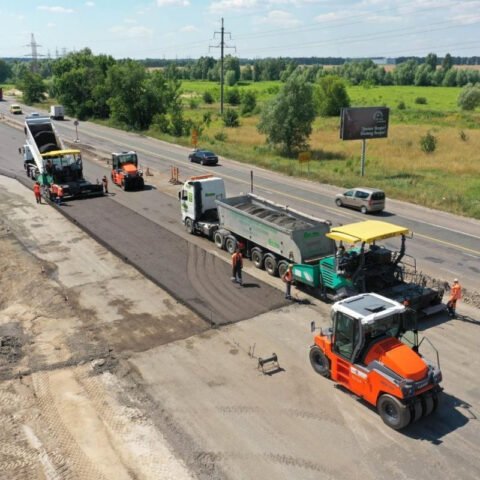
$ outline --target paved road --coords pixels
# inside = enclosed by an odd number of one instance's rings
[[[79,137],[82,142],[104,151],[134,149],[138,152],[143,166],[153,168],[161,172],[167,173],[172,165],[179,166],[182,179],[195,173],[214,172],[225,179],[229,193],[236,194],[250,189],[250,172],[254,171],[254,188],[256,193],[319,217],[328,218],[335,224],[343,224],[366,219],[361,213],[335,207],[332,200],[334,193],[340,191],[335,187],[299,180],[225,159],[221,159],[221,165],[215,168],[189,164],[186,160],[188,149],[139,135],[114,130],[85,122],[81,122],[79,129]],[[409,227],[414,233],[414,239],[408,243],[408,253],[416,258],[417,268],[438,278],[449,280],[455,276],[460,277],[464,285],[478,291],[480,287],[478,279],[480,254],[480,222],[478,221],[420,207],[398,201],[388,200],[388,210],[378,217]],[[72,140],[75,138],[75,128],[72,121],[55,122],[58,129],[64,138]],[[7,112],[8,102],[3,102],[0,106],[0,111],[7,116],[12,116]],[[148,209],[152,203],[148,202],[144,205],[130,206],[132,208]],[[159,221],[158,217],[151,215],[151,220]],[[87,165],[86,171],[96,172]],[[11,144],[14,152],[19,146]],[[27,106],[25,112],[31,111]],[[5,135],[12,137],[11,132]],[[392,247],[398,246],[391,242]]]

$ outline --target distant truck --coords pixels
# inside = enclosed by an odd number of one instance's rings
[[[226,198],[223,179],[209,175],[189,178],[178,195],[181,202],[182,219],[187,231],[192,234],[199,233],[214,241],[217,247],[232,253],[241,245],[244,254],[252,260],[257,268],[264,269],[272,276],[283,276],[289,264],[293,264],[293,277],[296,282],[321,294],[326,300],[337,301],[360,293],[376,292],[405,304],[417,312],[424,314],[432,314],[444,308],[442,302],[443,290],[429,288],[420,283],[404,281],[405,266],[402,262],[405,256],[405,238],[410,230],[386,222],[372,221],[360,222],[340,227],[332,227],[331,222],[311,216],[252,194]],[[376,241],[401,236],[401,246],[398,252],[377,245]],[[341,260],[338,254],[343,248],[343,243],[352,245]]]
[[[64,107],[61,105],[52,105],[50,108],[50,118],[57,120],[64,120]]]
[[[132,151],[127,152],[112,153],[112,167],[111,176],[112,182],[124,189],[125,191],[136,190],[144,190],[144,183],[143,172],[138,167],[138,158],[136,152]]]
[[[24,129],[26,136],[26,142],[23,148],[24,164],[27,175],[44,187],[43,191],[46,196],[55,196],[58,189],[62,188],[64,198],[71,198],[103,195],[103,186],[99,184],[93,184],[84,179],[81,154],[79,150],[66,149],[57,133],[50,117],[35,115],[26,116]]]

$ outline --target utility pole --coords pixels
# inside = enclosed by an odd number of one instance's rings
[[[32,61],[31,70],[34,72],[36,72],[38,68],[38,57],[41,56],[45,56],[43,55],[38,53],[38,47],[42,47],[35,40],[34,34],[32,32],[31,37],[31,42],[24,46],[32,48],[31,49],[31,55],[26,55],[24,56],[31,57]]]
[[[236,46],[230,46],[226,45],[224,40],[225,34],[229,35],[231,41],[231,32],[224,32],[224,20],[222,16],[221,23],[221,32],[214,32],[214,39],[217,34],[220,34],[220,44],[213,46],[209,46],[209,50],[212,48],[221,48],[221,57],[220,61],[221,65],[220,70],[221,92],[221,105],[220,112],[223,116],[224,108],[224,50],[227,48],[235,49],[236,53]]]

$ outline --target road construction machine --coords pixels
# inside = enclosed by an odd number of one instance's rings
[[[365,293],[336,302],[331,309],[332,327],[314,336],[314,344],[310,349],[310,362],[315,372],[336,382],[371,405],[375,406],[383,421],[391,428],[399,430],[427,415],[431,414],[437,409],[442,389],[440,385],[442,378],[437,351],[436,363],[426,360],[419,352],[419,348],[426,336],[419,344],[415,318],[405,306],[395,301],[373,293]],[[312,321],[312,331],[315,331],[315,325]]]
[[[49,117],[33,114],[26,117],[24,130],[26,137],[26,142],[23,148],[24,167],[28,176],[39,182],[43,189],[44,195],[53,198],[61,186],[63,192],[63,198],[72,198],[103,195],[103,185],[89,183],[83,176],[83,164],[80,150],[72,149],[66,149],[53,124]]]
[[[138,158],[136,152],[132,151],[127,152],[112,153],[112,167],[111,176],[112,182],[124,189],[125,191],[134,190],[144,190],[144,183],[143,172],[138,167]]]

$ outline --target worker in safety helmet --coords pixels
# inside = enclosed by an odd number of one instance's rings
[[[456,309],[456,305],[457,301],[461,299],[462,295],[462,288],[458,280],[459,279],[454,279],[453,284],[450,291],[450,297],[447,303],[447,307],[448,311],[450,317],[455,317]]]
[[[286,287],[285,294],[285,299],[290,300],[292,300],[291,293],[291,286],[293,282],[293,265],[289,264],[287,269],[282,278],[282,279],[285,283]]]
[[[41,190],[39,182],[38,181],[34,183],[33,189],[36,201],[37,204],[41,204]]]

